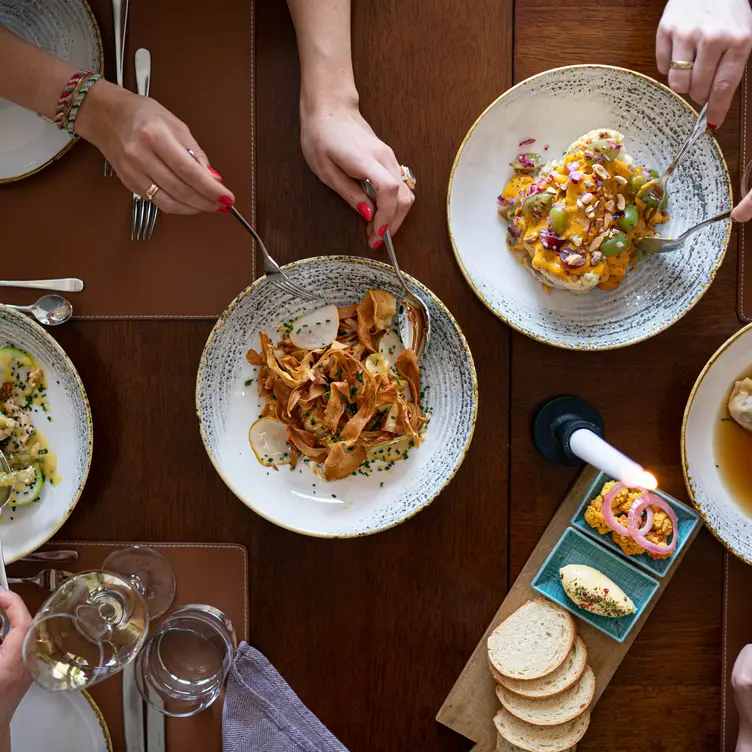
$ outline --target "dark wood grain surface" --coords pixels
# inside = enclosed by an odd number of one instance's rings
[[[251,637],[312,709],[353,752],[404,750],[468,750],[469,743],[433,721],[436,711],[575,475],[550,467],[537,456],[529,438],[532,412],[540,402],[562,391],[585,395],[602,410],[610,439],[657,472],[667,492],[685,498],[679,458],[679,431],[684,403],[698,371],[720,342],[735,329],[735,245],[711,290],[684,320],[656,339],[622,351],[601,354],[567,353],[513,334],[474,297],[454,261],[446,232],[445,193],[451,162],[465,132],[483,108],[513,82],[544,69],[574,62],[604,62],[655,74],[653,43],[661,2],[587,2],[570,15],[550,0],[477,0],[467,7],[448,0],[353,0],[356,71],[365,117],[419,178],[418,203],[396,239],[403,266],[427,284],[454,312],[474,351],[480,382],[480,412],[472,450],[454,481],[433,505],[406,525],[363,540],[333,541],[305,538],[277,528],[251,513],[227,491],[203,452],[194,410],[195,372],[210,323],[74,323],[55,333],[78,367],[89,392],[95,419],[95,451],[91,478],[78,508],[60,535],[67,538],[238,541],[250,549]],[[581,750],[709,750],[718,748],[722,558],[720,545],[702,532],[599,705]],[[257,7],[258,222],[261,233],[279,261],[337,252],[370,255],[361,220],[309,172],[298,149],[297,64],[293,32],[283,0],[259,0]],[[721,143],[735,174],[738,166],[737,114],[721,129]],[[205,53],[222,40],[208,39]]]

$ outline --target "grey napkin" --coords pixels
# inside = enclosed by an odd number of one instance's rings
[[[229,674],[223,710],[223,752],[349,752],[305,706],[277,671],[260,652],[243,642],[239,648]]]

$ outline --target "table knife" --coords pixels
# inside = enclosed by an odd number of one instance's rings
[[[166,752],[165,729],[165,716],[157,710],[146,704],[147,720],[146,724],[147,730],[147,752]],[[155,693],[154,700],[160,702]]]
[[[52,550],[48,551],[35,552],[21,558],[19,561],[26,562],[76,562],[78,559],[78,552],[74,550]]]
[[[70,292],[78,292],[82,291],[84,287],[84,283],[81,279],[75,278],[65,278],[61,279],[23,280],[0,280],[0,287],[13,287],[17,288],[47,290]]]
[[[146,752],[144,730],[143,701],[135,684],[135,668],[134,663],[130,663],[125,668],[122,675],[123,713],[125,737],[125,752]]]

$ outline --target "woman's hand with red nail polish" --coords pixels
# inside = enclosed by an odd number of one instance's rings
[[[21,597],[0,587],[0,609],[5,610],[11,629],[7,636],[0,644],[0,750],[3,745],[3,738],[7,735],[10,722],[16,708],[31,685],[32,680],[25,668],[22,658],[22,650],[24,639],[32,622],[32,619]]]
[[[360,113],[356,102],[347,102],[308,107],[304,101],[301,110],[301,142],[304,155],[309,165],[325,184],[332,188],[366,220],[369,246],[375,247],[380,238],[376,228],[389,227],[392,233],[397,231],[415,200],[414,195],[401,179],[400,166],[392,150],[378,138]],[[360,184],[365,177],[372,181],[378,193],[376,205],[366,196]]]

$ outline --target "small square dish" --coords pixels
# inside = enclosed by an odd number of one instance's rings
[[[547,558],[531,583],[533,588],[577,617],[588,623],[618,642],[623,642],[659,587],[659,582],[577,530],[570,527],[563,534]],[[560,569],[569,564],[580,564],[589,566],[599,571],[620,587],[634,602],[636,609],[634,613],[618,618],[603,617],[580,608],[569,597],[561,584]]]
[[[700,517],[694,510],[670,496],[660,491],[655,492],[660,498],[669,503],[677,516],[679,536],[675,553],[668,559],[654,559],[646,553],[634,555],[628,555],[624,553],[618,544],[614,542],[611,533],[600,534],[597,529],[590,526],[585,518],[585,513],[589,506],[591,501],[599,496],[603,485],[615,479],[601,472],[586,493],[585,497],[571,521],[572,526],[598,541],[602,545],[622,556],[632,563],[641,567],[662,578],[670,570],[687,541],[691,536],[696,526],[700,524]]]

